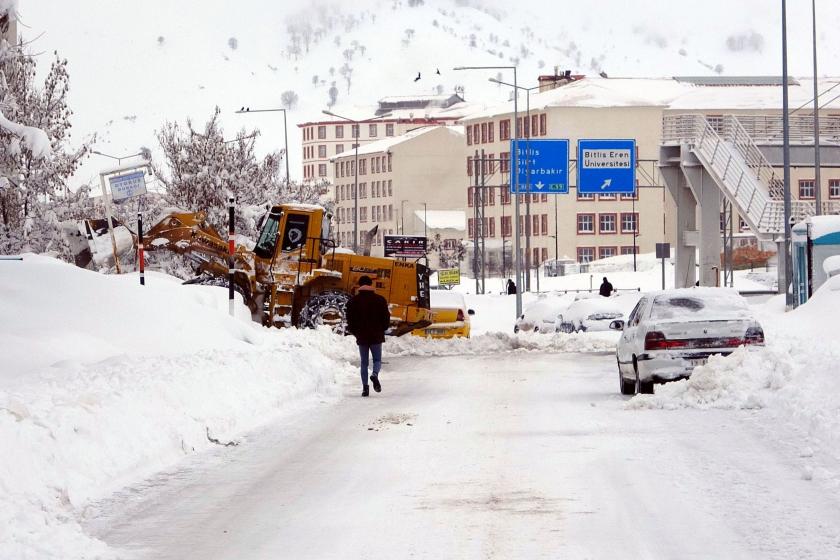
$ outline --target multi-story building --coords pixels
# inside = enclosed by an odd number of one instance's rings
[[[521,97],[519,105],[519,135],[521,139],[567,138],[570,142],[570,193],[565,195],[520,194],[520,229],[523,266],[535,266],[548,259],[569,257],[579,262],[634,252],[653,252],[657,242],[675,240],[675,204],[658,171],[664,116],[680,113],[702,113],[711,119],[727,114],[748,114],[759,120],[761,115],[779,115],[782,95],[780,80],[753,78],[598,79],[586,78],[572,81],[540,80],[559,86],[529,95],[530,114],[526,114]],[[459,122],[465,126],[466,164],[462,184],[468,219],[468,238],[483,232],[488,263],[507,261],[510,271],[514,204],[510,192],[510,141],[516,132],[512,102],[467,116]],[[633,139],[637,140],[637,195],[583,195],[577,192],[575,150],[578,140],[600,138]],[[815,191],[813,162],[794,162],[791,184],[794,198],[813,199]],[[821,187],[824,201],[840,197],[840,169],[824,161]],[[476,176],[482,151],[489,160],[484,166],[484,221],[476,222],[474,210]],[[803,80],[790,85],[792,108],[808,104],[812,83]],[[840,106],[840,100],[828,103],[824,117],[831,118]],[[736,216],[735,232],[748,233],[747,224]],[[824,90],[832,86],[830,79],[819,85]],[[505,248],[505,257],[494,254]],[[520,180],[520,192],[528,189]]]
[[[414,234],[416,227],[414,217],[416,211],[454,210],[464,206],[461,184],[462,161],[455,155],[463,150],[464,134],[462,126],[437,126],[422,127],[358,147],[358,156],[353,148],[331,158],[334,177],[335,229],[340,246],[350,248],[354,247],[354,221],[356,202],[358,201],[358,227],[360,242],[363,233],[378,225],[378,234],[373,242],[371,254],[381,256],[383,252],[383,236],[397,233]],[[358,180],[358,199],[354,186]]]
[[[420,126],[453,124],[468,111],[469,105],[457,94],[444,95],[408,96],[392,96],[381,99],[375,107],[338,109],[334,113],[360,122],[356,125],[345,119],[332,117],[327,120],[313,121],[297,124],[302,131],[303,169],[303,179],[310,181],[324,180],[332,182],[335,178],[330,165],[331,159],[353,148],[357,141],[362,146],[382,139],[396,137]]]

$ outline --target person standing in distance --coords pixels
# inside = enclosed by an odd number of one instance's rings
[[[375,293],[371,278],[365,275],[359,278],[358,283],[359,287],[357,293],[349,302],[347,306],[347,331],[355,336],[359,350],[361,361],[360,369],[363,388],[362,397],[369,396],[368,374],[369,358],[373,357],[373,367],[370,380],[376,392],[381,392],[381,384],[379,378],[381,367],[382,346],[385,332],[390,327],[390,313],[386,299]]]
[[[600,287],[599,291],[600,295],[606,297],[610,297],[614,289],[612,284],[608,281],[607,277],[603,277],[603,281]]]

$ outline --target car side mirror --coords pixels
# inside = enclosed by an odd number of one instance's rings
[[[625,323],[623,320],[614,320],[610,323],[609,327],[611,330],[615,330],[620,331],[624,329]]]
[[[475,311],[472,309],[468,309],[467,314],[473,316],[471,315],[475,315]]]

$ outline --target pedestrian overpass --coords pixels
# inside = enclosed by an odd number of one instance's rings
[[[724,283],[732,286],[732,259],[733,219],[737,212],[759,239],[778,243],[780,280],[784,275],[784,210],[782,168],[782,116],[752,115],[729,115],[714,117],[698,114],[666,114],[663,118],[659,165],[664,180],[676,203],[677,212],[676,223],[677,228],[675,274],[675,287],[693,286],[698,279],[705,286],[717,286],[722,252],[724,256]],[[790,116],[791,166],[814,167],[814,129],[812,116]],[[822,117],[820,124],[820,150],[821,168],[840,168],[840,117]],[[792,199],[791,211],[794,224],[816,213],[815,201]],[[822,207],[823,214],[840,214],[840,200],[823,200]],[[721,209],[724,213],[723,237],[721,233]],[[780,291],[784,291],[784,282],[779,281]]]

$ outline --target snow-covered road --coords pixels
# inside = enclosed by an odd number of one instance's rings
[[[175,470],[124,491],[86,511],[86,529],[110,544],[154,559],[525,558],[611,559],[620,558],[755,558],[840,558],[840,497],[833,477],[805,480],[796,433],[783,426],[772,428],[764,411],[630,410],[618,394],[613,355],[510,352],[487,356],[385,358],[383,393],[359,399],[356,386],[347,386],[348,399],[296,413],[243,439],[240,445],[193,456]],[[824,466],[837,473],[837,463]]]

